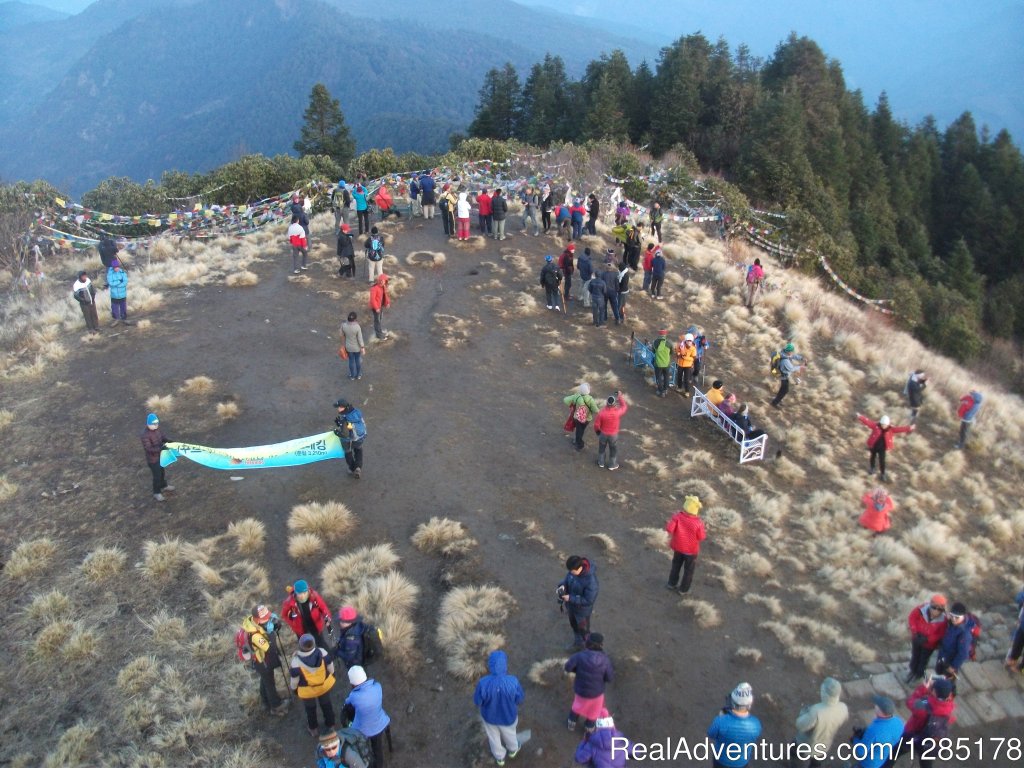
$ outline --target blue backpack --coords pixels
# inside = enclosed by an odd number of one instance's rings
[[[357,441],[365,438],[367,434],[365,422],[361,413],[358,409],[354,408],[346,414],[346,419],[349,425],[352,435],[352,439]]]

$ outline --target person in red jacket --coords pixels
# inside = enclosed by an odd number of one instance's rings
[[[877,423],[858,413],[856,418],[871,430],[866,446],[870,449],[869,474],[874,476],[876,456],[878,460],[880,473],[879,478],[882,482],[886,482],[886,452],[892,450],[894,442],[893,435],[901,433],[907,433],[915,431],[915,426],[891,426],[889,415],[883,415]]]
[[[933,760],[922,755],[927,740],[933,740],[937,743],[941,740],[946,740],[949,728],[956,720],[955,712],[956,705],[953,682],[942,676],[935,676],[916,688],[906,700],[906,704],[911,713],[904,727],[902,747],[907,741],[915,742],[915,750],[920,756],[920,768],[931,768]]]
[[[287,588],[290,595],[282,602],[280,615],[298,637],[308,634],[313,637],[317,646],[326,650],[330,650],[324,640],[323,635],[324,628],[331,629],[331,610],[320,594],[310,588],[306,581],[300,579]]]
[[[381,274],[374,285],[370,288],[369,295],[369,306],[373,314],[374,322],[374,329],[377,340],[386,340],[389,336],[389,332],[384,329],[382,325],[382,319],[384,310],[390,306],[390,298],[387,291],[387,284],[390,278],[385,274]]]
[[[872,531],[877,535],[887,530],[891,527],[890,515],[894,508],[894,503],[891,497],[883,488],[879,487],[871,491],[866,492],[861,499],[864,510],[859,520],[860,525]]]
[[[916,606],[907,617],[912,643],[909,671],[906,680],[907,684],[923,677],[932,655],[944,637],[947,627],[946,614],[947,600],[943,594],[934,594],[930,601]]]
[[[575,254],[575,244],[570,242],[560,256],[558,261],[558,265],[563,275],[563,299],[568,300],[571,296],[572,276],[575,270],[574,262]]]
[[[649,243],[643,258],[642,266],[643,274],[643,281],[642,288],[644,295],[649,293],[653,272],[653,262],[655,251],[655,243]]]
[[[605,405],[594,419],[594,426],[595,432],[599,437],[599,450],[597,462],[598,466],[604,468],[606,449],[608,454],[608,461],[607,468],[612,471],[616,470],[620,467],[617,458],[617,438],[620,427],[620,420],[629,408],[621,392],[617,391],[615,395],[608,397]]]
[[[699,518],[701,503],[697,496],[688,496],[684,498],[683,509],[675,514],[666,524],[665,529],[670,535],[670,545],[674,553],[669,578],[665,588],[676,590],[681,568],[683,573],[682,580],[678,586],[678,591],[684,594],[688,592],[691,584],[700,547],[700,542],[706,539],[706,530],[703,521]]]
[[[487,189],[483,189],[477,196],[479,226],[480,230],[483,235],[491,235],[493,229],[492,206],[492,200]]]

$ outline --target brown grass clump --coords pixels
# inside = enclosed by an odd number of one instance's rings
[[[193,572],[204,585],[213,588],[223,586],[225,582],[224,578],[218,570],[199,560],[191,562],[191,567]]]
[[[180,650],[182,643],[188,638],[188,630],[184,619],[178,616],[174,616],[163,610],[146,620],[140,619],[144,626],[150,631],[152,644],[157,648],[172,651]]]
[[[773,568],[771,562],[766,558],[754,551],[748,551],[740,554],[736,559],[735,564],[737,569],[751,574],[759,578],[764,578],[772,574]]]
[[[288,552],[290,557],[297,561],[301,561],[310,560],[322,554],[325,550],[325,545],[318,535],[310,533],[292,534],[288,540]]]
[[[67,595],[59,590],[55,589],[49,592],[35,596],[25,612],[30,621],[35,624],[60,619],[70,613],[72,606],[72,601]]]
[[[236,418],[240,413],[240,408],[236,402],[232,401],[224,401],[226,402],[221,402],[216,405],[216,413],[217,417],[224,421],[230,420]]]
[[[567,659],[561,658],[551,658],[536,662],[530,667],[527,676],[532,683],[541,687],[546,687],[550,685],[553,677],[564,677],[564,665]]]
[[[361,548],[335,557],[321,569],[320,580],[325,595],[338,599],[354,596],[370,578],[386,573],[398,564],[400,559],[389,542]]]
[[[673,556],[669,545],[670,539],[668,532],[661,528],[647,527],[633,528],[635,532],[641,534],[645,539],[645,545],[649,548],[661,553],[670,558]]]
[[[146,541],[143,547],[144,559],[140,569],[145,577],[159,585],[166,585],[177,577],[187,563],[190,548],[178,537],[172,538],[165,536],[162,542]]]
[[[555,546],[543,533],[538,520],[516,520],[523,528],[523,532],[526,536],[528,540],[535,541],[550,550],[554,550]]]
[[[241,520],[230,523],[227,528],[227,534],[235,539],[237,551],[242,554],[253,555],[263,552],[266,536],[266,527],[262,522],[254,518],[246,518]]]
[[[744,597],[744,602],[754,605],[762,605],[767,609],[773,617],[780,617],[784,611],[780,600],[773,596],[765,596],[754,593],[747,593]]]
[[[477,546],[478,542],[470,536],[466,528],[461,522],[447,518],[435,517],[430,518],[428,522],[420,524],[411,538],[413,545],[422,552],[438,554],[448,557],[465,554],[473,548]]]
[[[413,251],[405,258],[406,264],[411,266],[430,267],[442,266],[446,260],[445,254],[441,252],[421,251]]]
[[[75,622],[68,619],[59,618],[45,625],[36,637],[32,649],[32,654],[38,661],[51,662],[59,657],[62,649],[75,628]]]
[[[389,615],[404,615],[409,613],[415,605],[420,592],[419,586],[397,571],[392,571],[384,575],[368,579],[360,590],[354,601],[358,610],[376,620],[380,620]]]
[[[147,410],[161,414],[169,411],[173,408],[174,402],[174,395],[168,395],[163,396],[157,395],[153,395],[146,399],[146,406]]]
[[[96,584],[108,581],[123,572],[127,559],[127,554],[118,547],[99,547],[88,554],[84,559],[80,568],[85,579],[91,583]]]
[[[619,549],[615,541],[610,535],[598,532],[587,535],[587,538],[592,539],[598,542],[602,545],[608,563],[614,563],[618,562],[620,556]]]
[[[757,664],[762,660],[763,656],[762,652],[758,649],[750,647],[740,647],[735,651],[734,656],[737,660],[753,664]]]
[[[352,512],[342,503],[333,501],[312,502],[295,506],[291,511],[287,524],[289,530],[298,533],[310,533],[315,534],[327,542],[335,542],[341,539],[355,527],[356,519]]]
[[[695,617],[699,626],[704,629],[712,628],[721,624],[721,617],[719,612],[714,605],[706,601],[690,598],[684,598],[681,603],[682,606],[691,610]]]
[[[259,278],[257,274],[248,270],[231,273],[225,279],[225,284],[229,287],[242,287],[253,286],[259,283]]]
[[[504,646],[504,637],[497,631],[501,626],[516,603],[510,594],[495,586],[455,587],[445,597],[441,605],[437,636],[439,645],[448,650],[447,669],[458,678],[469,681],[475,679],[486,667],[487,653]]]
[[[0,409],[0,430],[7,428],[14,420],[14,413],[7,409]]]
[[[4,475],[0,475],[0,502],[6,502],[13,498],[19,488],[17,484],[9,480]]]
[[[42,764],[42,768],[74,768],[94,765],[96,756],[94,743],[100,731],[99,726],[90,726],[80,722],[64,731],[55,747],[48,750],[46,757]]]
[[[116,679],[118,691],[126,696],[132,697],[150,690],[161,677],[160,665],[154,656],[138,656],[126,664],[119,672]]]
[[[24,579],[46,571],[50,568],[51,562],[57,551],[57,544],[51,539],[46,536],[41,538],[25,541],[18,545],[12,553],[4,569],[4,573],[11,579]]]
[[[183,384],[179,389],[180,393],[188,397],[203,397],[207,396],[214,390],[215,386],[214,380],[204,375],[200,375],[185,380]]]

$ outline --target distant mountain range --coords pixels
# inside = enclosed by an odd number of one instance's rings
[[[100,0],[72,16],[22,3],[0,3],[0,78],[6,85],[0,96],[0,179],[45,178],[77,196],[111,175],[158,179],[164,170],[204,171],[251,151],[272,154],[292,151],[313,84],[323,82],[338,100],[361,150],[390,145],[396,152],[445,150],[449,135],[470,123],[485,72],[510,60],[525,79],[530,67],[549,52],[563,56],[570,74],[577,77],[588,62],[619,47],[635,66],[644,57],[654,66],[658,48],[578,19],[501,0],[450,0],[428,3],[417,0],[388,0],[380,5],[337,0]]]

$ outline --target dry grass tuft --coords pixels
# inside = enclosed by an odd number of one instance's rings
[[[37,624],[62,618],[70,613],[72,606],[71,598],[59,590],[55,589],[49,592],[35,596],[25,611],[26,615],[32,623]]]
[[[64,731],[55,747],[48,749],[46,757],[42,764],[42,768],[75,768],[95,765],[96,752],[94,743],[100,731],[99,726],[90,726],[80,722]]]
[[[413,545],[422,552],[438,554],[448,557],[465,554],[479,543],[469,535],[467,530],[461,522],[447,518],[433,517],[428,522],[420,524],[411,538]]]
[[[757,664],[762,660],[763,656],[761,651],[752,647],[740,647],[735,651],[734,656],[737,660],[753,664]]]
[[[333,501],[312,502],[295,506],[291,511],[287,525],[289,530],[298,533],[309,533],[317,535],[326,542],[332,543],[341,539],[355,527],[356,519],[352,512],[342,503]]]
[[[535,541],[550,550],[554,550],[555,546],[543,533],[538,521],[530,519],[531,520],[520,520],[516,521],[523,527],[523,532],[527,537],[528,540]]]
[[[180,393],[188,397],[203,397],[207,396],[215,389],[215,380],[203,375],[188,378],[179,389]]]
[[[416,625],[409,615],[402,614],[388,614],[377,625],[382,634],[382,643],[388,656],[389,664],[394,666],[398,672],[404,674],[411,673],[416,666],[418,657],[417,638],[418,631]]]
[[[404,259],[409,266],[417,266],[429,268],[442,266],[446,262],[446,258],[445,254],[441,252],[421,251],[413,251]]]
[[[368,579],[356,596],[354,602],[358,610],[378,622],[387,616],[406,615],[413,609],[420,592],[419,586],[397,571],[391,571],[387,574]]]
[[[7,409],[0,409],[0,430],[5,429],[13,423],[15,418],[13,412]]]
[[[361,548],[335,557],[321,569],[320,581],[325,595],[338,599],[354,596],[369,579],[386,573],[396,566],[400,559],[389,542]]]
[[[736,568],[744,572],[749,573],[759,578],[764,578],[772,574],[773,568],[771,563],[768,559],[754,551],[746,551],[737,556],[735,563]]]
[[[213,588],[222,587],[225,583],[225,579],[217,569],[213,568],[204,562],[198,560],[191,563],[191,567],[194,573],[201,582],[208,587]]]
[[[322,540],[317,534],[311,533],[292,534],[288,540],[288,552],[290,557],[297,561],[303,561],[310,560],[321,555],[325,550],[325,546]]]
[[[659,552],[670,558],[673,556],[669,545],[670,539],[668,532],[661,528],[647,527],[641,527],[639,528],[633,528],[634,532],[641,534],[645,539],[645,545],[649,548]]]
[[[88,554],[84,559],[81,566],[81,570],[85,579],[94,584],[105,582],[122,573],[127,562],[127,554],[118,547],[99,547]]]
[[[753,605],[762,605],[768,610],[773,617],[780,617],[784,611],[780,600],[773,596],[765,596],[754,593],[747,593],[744,597],[744,602]]]
[[[259,278],[257,274],[248,270],[231,273],[225,279],[225,284],[229,287],[240,287],[253,286],[259,283]]]
[[[17,484],[9,480],[4,475],[0,475],[0,503],[8,501],[14,497],[17,492],[18,488]]]
[[[614,540],[610,535],[602,533],[587,534],[587,538],[592,539],[598,542],[602,545],[608,563],[614,563],[618,562],[620,558],[620,554],[618,546]]]
[[[159,585],[164,585],[168,584],[177,577],[186,565],[191,548],[178,537],[165,537],[161,542],[147,541],[143,547],[144,559],[140,569],[145,577]]]
[[[161,677],[160,665],[154,656],[137,656],[120,669],[116,679],[118,691],[125,696],[132,697],[150,690]]]
[[[468,681],[475,679],[486,667],[487,653],[504,646],[504,638],[498,631],[516,603],[510,594],[495,586],[454,587],[444,598],[441,605],[437,636],[439,645],[448,650],[447,669],[458,678]]]
[[[682,606],[691,610],[695,617],[699,626],[704,629],[712,628],[721,625],[721,617],[719,612],[715,606],[709,602],[692,598],[684,598],[681,602]]]
[[[540,687],[546,687],[550,685],[553,677],[563,678],[564,672],[565,658],[549,658],[532,664],[526,676],[531,682]]]
[[[260,521],[253,518],[247,518],[230,523],[227,528],[227,534],[235,539],[237,552],[248,555],[254,555],[263,551],[266,538],[266,526]]]
[[[240,413],[240,408],[236,402],[232,401],[224,401],[226,402],[221,402],[216,405],[216,413],[217,417],[224,421],[230,420],[236,418]]]
[[[146,620],[139,619],[151,634],[151,642],[157,648],[169,651],[178,651],[188,636],[188,629],[183,618],[171,615],[167,611],[163,610]]]
[[[57,551],[57,544],[51,539],[46,536],[41,538],[25,541],[18,545],[12,553],[3,571],[11,579],[23,579],[50,570],[51,562]]]
[[[168,395],[162,396],[158,395],[153,395],[146,399],[146,406],[147,410],[161,414],[172,410],[174,403],[174,395]]]

